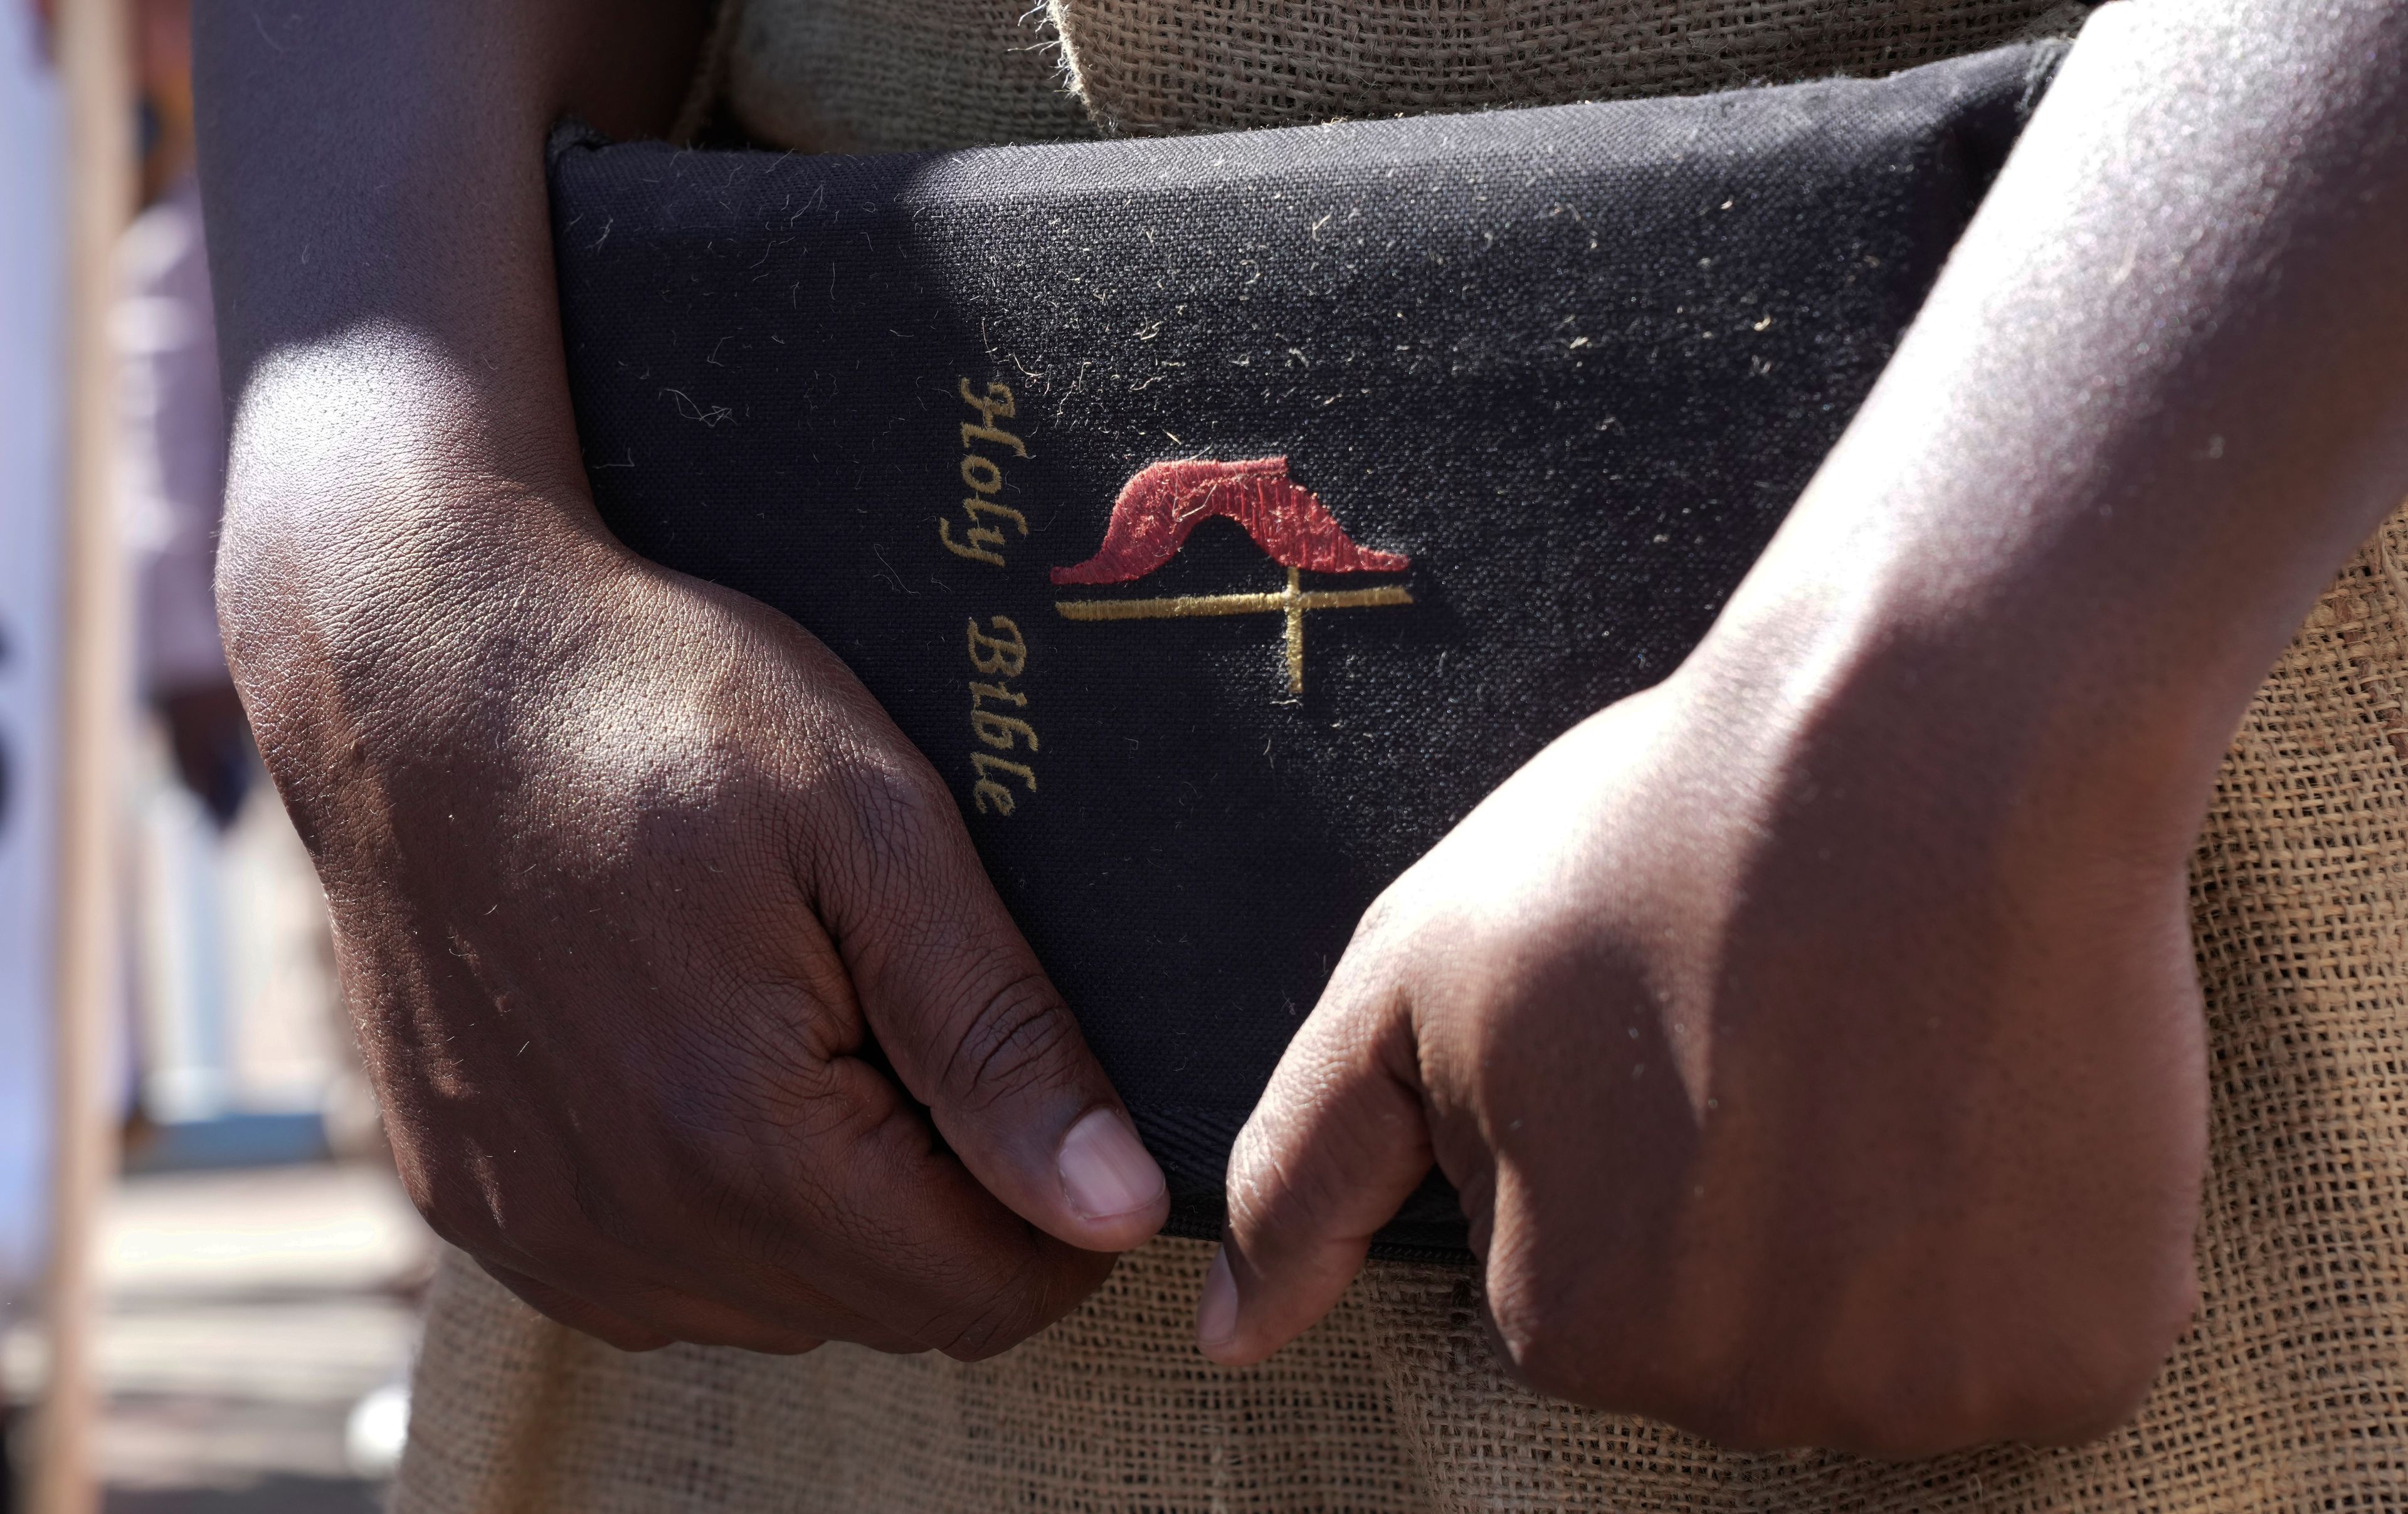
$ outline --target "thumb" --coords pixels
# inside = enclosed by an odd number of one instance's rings
[[[1019,1216],[1068,1245],[1097,1252],[1129,1250],[1157,1232],[1169,1212],[1166,1181],[1072,1016],[994,891],[956,811],[939,788],[939,803],[898,857],[891,832],[867,889],[845,890],[847,920],[831,922],[869,1027],[904,1087],[929,1109],[933,1123],[978,1181]]]
[[[1223,1247],[1209,1271],[1198,1308],[1198,1346],[1215,1363],[1238,1367],[1261,1361],[1326,1314],[1362,1266],[1374,1233],[1390,1220],[1433,1165],[1432,1149],[1420,1094],[1411,1020],[1394,989],[1360,993],[1342,961],[1337,979],[1294,1039],[1235,1146],[1227,1174],[1228,1219]]]

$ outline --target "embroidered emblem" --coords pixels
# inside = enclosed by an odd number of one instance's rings
[[[1407,555],[1358,547],[1313,493],[1289,480],[1284,456],[1234,462],[1182,460],[1150,464],[1132,477],[1115,500],[1102,545],[1092,559],[1071,566],[1052,569],[1051,579],[1058,585],[1096,585],[1135,581],[1172,560],[1198,522],[1216,516],[1235,521],[1273,561],[1288,568],[1285,590],[1278,592],[1056,602],[1056,611],[1068,620],[1089,621],[1275,613],[1283,616],[1285,661],[1290,693],[1302,693],[1304,615],[1314,610],[1412,604],[1411,593],[1401,585],[1339,591],[1304,591],[1300,572],[1339,573],[1398,572],[1411,565]]]

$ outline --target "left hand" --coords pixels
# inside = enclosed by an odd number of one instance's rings
[[[1668,682],[1584,721],[1502,786],[1373,907],[1232,1153],[1228,1237],[1198,1311],[1207,1354],[1234,1364],[1262,1359],[1335,1303],[1378,1230],[1435,1160],[1463,1195],[1496,1346],[1539,1389],[1751,1446],[1813,1444],[1902,1457],[1999,1438],[2068,1442],[2100,1433],[2134,1409],[2190,1313],[2206,1125],[2205,1042],[2188,930],[2186,862],[2234,725],[2320,589],[2408,489],[2408,283],[2396,277],[2408,218],[2408,0],[2146,0],[2100,7],[1864,407],[1701,645]]]
[[[1459,1190],[1486,1277],[1486,1322],[1500,1355],[1540,1390],[1609,1409],[1642,1412],[1738,1446],[1821,1445],[1905,1456],[2003,1437],[2063,1443],[2100,1434],[2134,1409],[2194,1307],[2191,1249],[2205,1134],[2202,1027],[2187,936],[2185,832],[2130,819],[2164,807],[2121,802],[2114,775],[2046,761],[2046,739],[1971,751],[1919,736],[1948,724],[1928,692],[1880,672],[1838,682],[1801,708],[1691,670],[1582,724],[1512,778],[1374,905],[1237,1145],[1229,1171],[1230,1229],[1200,1308],[1205,1352],[1226,1364],[1259,1361],[1326,1311],[1362,1264],[1369,1238],[1436,1161]]]

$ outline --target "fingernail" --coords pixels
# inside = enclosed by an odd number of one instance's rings
[[[1151,1207],[1167,1192],[1164,1176],[1122,1116],[1111,1109],[1096,1109],[1078,1122],[1064,1139],[1057,1161],[1065,1193],[1073,1209],[1090,1221],[1111,1219]]]
[[[1217,1249],[1201,1291],[1198,1307],[1197,1324],[1199,1346],[1209,1354],[1234,1342],[1238,1328],[1239,1298],[1226,1249]]]

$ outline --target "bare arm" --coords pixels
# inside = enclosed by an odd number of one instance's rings
[[[648,136],[666,128],[694,64],[705,7],[700,0],[511,0],[505,4],[426,3],[279,9],[249,0],[200,0],[196,21],[196,85],[221,343],[237,403],[262,363],[280,349],[319,342],[371,320],[385,322],[440,350],[474,382],[475,429],[503,438],[528,490],[570,496],[583,489],[567,400],[553,289],[541,144],[554,121],[573,113],[615,135]]]
[[[1238,1146],[1227,1245],[1199,1309],[1206,1352],[1227,1363],[1262,1358],[1327,1308],[1434,1154],[1462,1192],[1486,1266],[1490,1323],[1505,1354],[1541,1388],[1750,1444],[1826,1444],[1904,1455],[1996,1438],[2083,1439],[2129,1414],[2188,1317],[2205,1119],[2204,1044],[2187,928],[2186,864],[2224,747],[2252,692],[2323,584],[2408,488],[2408,7],[2395,0],[2122,0],[2099,14],[1871,399],[1707,640],[1670,681],[1585,721],[1504,786],[1373,909]]]
[[[626,0],[326,0],[299,7],[204,0],[196,27],[203,171],[235,433],[220,592],[232,661],[269,764],[327,883],[344,982],[410,1190],[437,1228],[539,1308],[625,1347],[684,1339],[795,1351],[829,1337],[973,1356],[1003,1348],[1072,1307],[1168,1210],[1162,1182],[1068,1012],[994,895],[944,785],[824,647],[761,605],[637,561],[607,535],[591,507],[571,418],[552,283],[541,148],[565,110],[623,134],[658,126],[682,89],[700,20],[693,5]]]
[[[2121,774],[2128,794],[2081,781],[2161,847],[2186,851],[2225,745],[2249,696],[2339,564],[2408,492],[2408,8],[2392,0],[2124,0],[2100,12],[1880,387],[1725,619],[1699,669],[1751,681],[1770,642],[1791,648],[1783,663],[1830,668],[1921,654],[1946,658],[1956,707],[1927,692],[1923,718],[1971,727],[2006,716],[2059,729],[2050,747],[2086,771]]]

